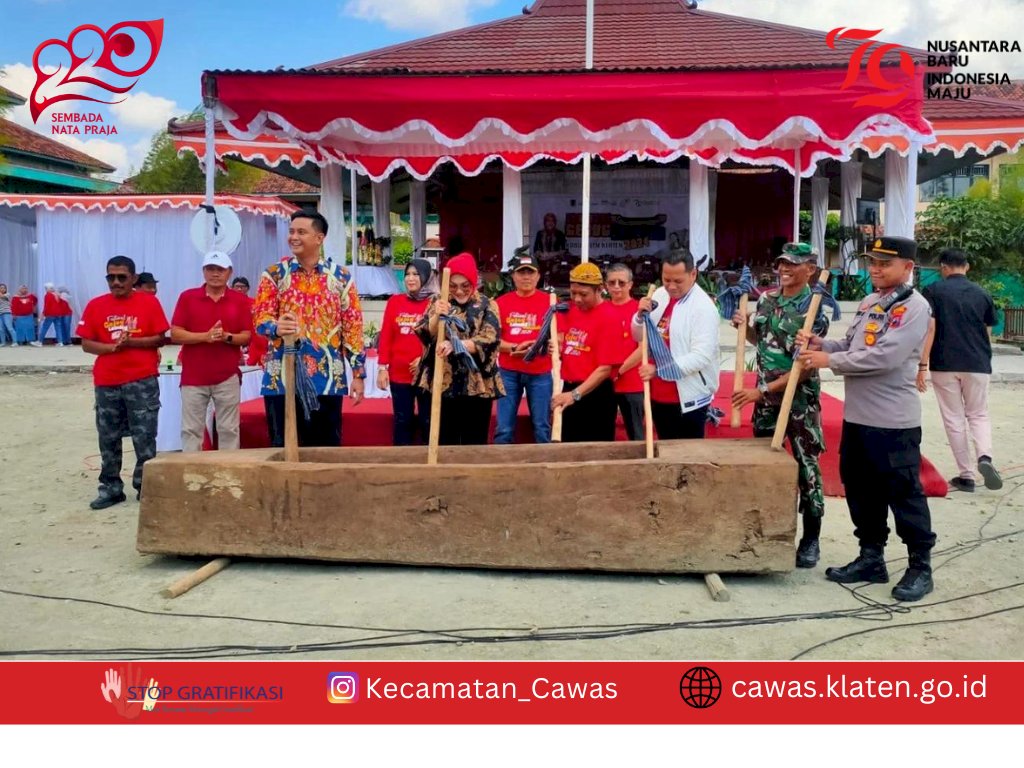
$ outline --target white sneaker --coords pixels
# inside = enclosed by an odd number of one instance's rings
[[[31,343],[30,341],[30,345],[36,347],[41,347],[44,345],[40,342],[36,341],[32,341]]]

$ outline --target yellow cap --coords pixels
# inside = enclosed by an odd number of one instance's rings
[[[603,278],[600,269],[593,263],[582,263],[573,268],[570,273],[570,282],[586,285],[595,286],[601,286],[603,283]]]

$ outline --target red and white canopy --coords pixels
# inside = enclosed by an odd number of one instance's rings
[[[929,123],[922,116],[923,72],[917,68],[905,99],[885,109],[856,102],[878,93],[866,79],[843,88],[846,71],[835,69],[650,72],[608,72],[496,75],[364,76],[313,71],[267,72],[209,72],[204,75],[204,92],[216,96],[216,115],[226,130],[217,151],[279,164],[283,159],[345,164],[379,181],[401,166],[423,180],[442,162],[454,162],[465,175],[475,175],[494,157],[519,170],[547,157],[573,163],[588,152],[612,163],[633,157],[667,160],[684,155],[713,166],[727,160],[794,168],[798,149],[801,174],[810,175],[819,159],[848,157],[853,148],[871,137],[888,136],[926,145],[934,139]],[[192,149],[202,156],[203,148],[178,136],[178,149]]]
[[[0,206],[13,207],[23,205],[31,207],[42,207],[50,211],[61,209],[67,210],[96,211],[139,212],[149,209],[169,208],[174,209],[185,207],[191,210],[199,210],[204,203],[203,195],[51,195],[29,194],[2,194],[0,198]],[[240,195],[215,195],[215,204],[228,206],[236,210],[287,218],[299,208],[276,197],[259,197]]]

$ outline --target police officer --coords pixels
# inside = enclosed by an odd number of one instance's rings
[[[753,427],[756,438],[773,436],[792,365],[797,333],[803,326],[812,295],[808,283],[817,273],[817,254],[805,243],[787,243],[776,260],[775,267],[779,274],[780,288],[761,295],[746,331],[747,340],[756,347],[757,385],[755,389],[743,389],[733,394],[732,403],[737,409],[754,402]],[[801,568],[815,568],[820,558],[819,538],[824,508],[823,484],[818,458],[825,448],[821,424],[820,380],[816,371],[804,369],[795,393],[786,432],[794,457],[798,461],[799,507],[803,522],[803,535],[797,548],[796,565]],[[817,337],[825,337],[829,327],[829,318],[820,307],[812,330]],[[731,319],[735,328],[749,320],[738,312]]]
[[[845,377],[846,397],[840,451],[840,472],[860,549],[859,557],[845,566],[826,569],[826,578],[839,583],[889,582],[883,552],[889,532],[887,525],[888,508],[892,508],[897,532],[909,551],[909,567],[891,594],[900,601],[918,601],[933,590],[930,555],[936,537],[932,531],[929,510],[920,481],[921,406],[916,387],[917,366],[930,321],[929,303],[910,286],[917,246],[913,240],[901,237],[877,238],[868,253],[870,278],[875,289],[861,304],[844,340],[827,341],[800,333],[797,340],[807,348],[801,357],[806,367],[827,368]]]

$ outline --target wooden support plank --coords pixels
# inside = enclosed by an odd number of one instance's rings
[[[220,557],[203,566],[194,572],[176,581],[167,588],[161,591],[161,596],[166,598],[173,599],[190,590],[226,568],[232,561],[226,557]]]
[[[704,576],[706,586],[712,598],[716,602],[730,602],[730,594],[718,573],[707,573]]]

